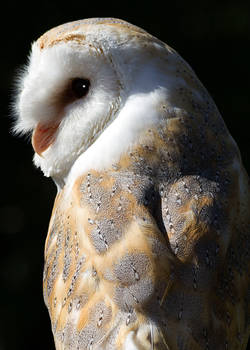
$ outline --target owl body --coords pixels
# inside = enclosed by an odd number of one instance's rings
[[[36,152],[34,160],[47,176],[52,176],[58,186],[58,190],[45,247],[44,298],[49,311],[56,348],[68,350],[85,349],[245,349],[249,335],[249,236],[250,226],[249,211],[250,203],[248,178],[242,165],[238,148],[229,133],[213,101],[188,64],[173,50],[141,29],[120,20],[112,19],[90,19],[60,26],[46,33],[34,44],[29,66],[22,81],[17,106],[19,116],[16,129],[22,132],[33,130],[33,146]],[[75,79],[81,79],[82,88],[75,90]]]

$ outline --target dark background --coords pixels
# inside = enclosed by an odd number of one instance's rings
[[[176,49],[191,65],[214,99],[231,133],[240,147],[244,164],[249,171],[250,165],[249,152],[249,112],[250,12],[249,1],[168,1],[160,2],[156,1],[146,2],[129,1],[99,2],[73,1],[63,4],[62,0],[41,2],[8,1],[1,12],[1,66],[0,91],[1,125],[0,129],[1,179],[0,216],[0,350],[24,350],[54,349],[48,314],[43,302],[42,289],[43,249],[49,219],[56,191],[52,181],[44,177],[32,164],[32,150],[28,140],[15,138],[10,134],[11,120],[10,100],[13,93],[13,84],[17,68],[24,64],[32,41],[36,40],[43,32],[61,23],[89,17],[118,17],[142,27]]]

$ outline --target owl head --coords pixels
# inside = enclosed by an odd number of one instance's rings
[[[63,186],[72,172],[89,167],[104,167],[110,164],[133,144],[142,130],[158,123],[164,109],[188,109],[188,106],[204,99],[205,90],[189,66],[177,53],[162,42],[141,29],[122,20],[104,18],[84,20],[65,24],[50,30],[33,43],[29,61],[19,80],[15,111],[17,116],[15,127],[15,132],[32,134],[32,142],[35,153],[34,158],[35,165],[41,168],[46,176],[51,176],[59,186]],[[176,91],[182,89],[189,92],[190,98],[176,98]]]

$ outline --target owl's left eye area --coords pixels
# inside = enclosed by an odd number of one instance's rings
[[[41,156],[44,151],[55,141],[56,135],[60,122],[61,121],[57,119],[49,122],[42,123],[42,122],[38,123],[33,132],[32,139],[32,144],[34,149],[37,154]],[[61,101],[62,101],[64,105],[75,100],[75,99],[79,99],[84,97],[88,94],[90,86],[90,81],[87,79],[77,77],[72,79],[68,87],[64,92],[61,97]]]
[[[90,82],[88,79],[80,78],[74,78],[71,83],[71,89],[73,94],[75,98],[79,99],[86,96],[88,94],[90,86]]]

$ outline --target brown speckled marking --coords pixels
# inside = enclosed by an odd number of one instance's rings
[[[134,35],[139,34],[143,35],[149,38],[151,37],[147,32],[140,28],[127,22],[118,19],[108,18],[93,18],[91,19],[86,19],[67,23],[56,27],[50,30],[41,36],[38,40],[38,45],[41,50],[52,46],[60,42],[66,42],[71,41],[80,43],[84,42],[86,38],[83,33],[89,30],[90,27],[104,26],[111,26],[115,28],[119,33],[119,30],[125,32],[129,35],[134,34]]]
[[[213,153],[208,151],[206,155],[216,167],[207,169],[205,161],[201,158],[196,160],[200,171],[193,175],[194,164],[190,163],[190,170],[175,160],[177,171],[172,166],[175,148],[171,149],[171,141],[168,153],[162,146],[166,139],[173,138],[177,144],[180,129],[170,124],[171,130],[166,132],[167,138],[157,137],[160,143],[155,143],[152,138],[143,138],[126,159],[119,162],[116,167],[102,172],[90,171],[76,182],[71,200],[76,204],[67,210],[71,220],[71,232],[77,232],[79,255],[85,255],[82,272],[87,274],[88,278],[82,281],[76,276],[72,290],[66,301],[67,306],[66,310],[76,308],[71,300],[74,294],[88,296],[87,301],[81,308],[76,323],[78,331],[76,338],[79,344],[99,344],[106,331],[98,329],[98,322],[102,325],[102,311],[97,322],[88,321],[91,317],[93,305],[102,304],[107,296],[109,301],[109,327],[115,326],[116,341],[119,345],[129,331],[140,325],[140,315],[152,317],[160,329],[158,350],[166,340],[169,348],[177,349],[187,341],[188,349],[219,348],[223,339],[229,339],[234,334],[244,334],[246,330],[245,315],[237,326],[232,320],[236,320],[235,313],[246,314],[244,289],[247,284],[245,278],[248,264],[249,244],[247,239],[248,225],[242,215],[247,212],[243,209],[241,216],[237,220],[237,225],[232,222],[239,209],[239,199],[229,207],[224,199],[236,194],[233,186],[238,186],[236,169],[230,170],[230,164],[226,155],[234,151],[226,149],[219,160],[213,158]],[[73,267],[66,283],[65,290],[69,290],[77,270],[77,264],[73,263],[76,250],[73,245],[71,251]],[[57,227],[60,238],[60,225],[56,224],[57,216],[61,217],[60,203],[51,224],[53,236]],[[64,246],[64,252],[59,250],[62,260],[67,248],[67,225],[61,239],[57,238]],[[65,312],[65,321],[58,320],[56,333],[60,333],[65,326],[69,311]],[[48,276],[45,280],[45,290],[50,291],[53,287]],[[157,166],[159,159],[166,165],[165,176],[162,172],[161,165]],[[188,323],[190,331],[182,332],[182,326]],[[53,243],[48,248],[48,258],[53,252]],[[102,236],[94,235],[98,227]],[[52,273],[55,290],[57,280]],[[63,304],[63,299],[57,298],[57,302]],[[150,151],[153,147],[155,151],[154,156]],[[153,135],[157,134],[157,130],[152,130]],[[107,247],[103,244],[104,238],[107,243]],[[202,147],[194,153],[202,151]],[[184,168],[187,175],[182,174]],[[65,202],[62,201],[64,211]],[[217,324],[213,322],[215,316]]]

